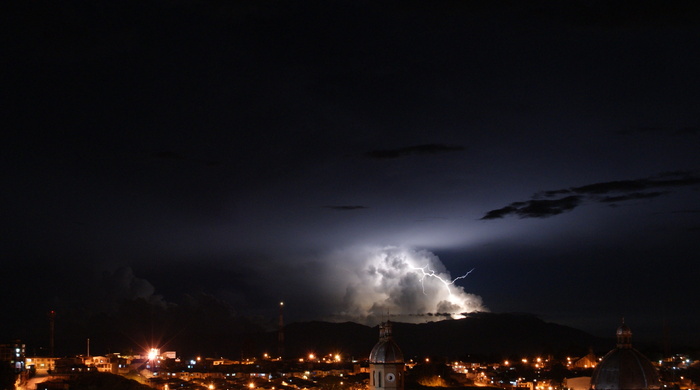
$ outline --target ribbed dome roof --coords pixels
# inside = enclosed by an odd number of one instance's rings
[[[591,378],[591,389],[598,390],[634,390],[657,389],[661,387],[658,371],[646,357],[631,346],[631,330],[624,323],[617,329],[617,347],[609,352],[595,369]]]
[[[374,347],[371,352],[369,358],[369,363],[404,363],[403,355],[400,349],[391,337],[391,323],[387,321],[386,323],[380,324],[380,340]]]

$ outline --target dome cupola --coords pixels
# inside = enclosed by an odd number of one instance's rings
[[[404,363],[403,355],[400,349],[393,339],[392,336],[392,324],[388,321],[385,323],[380,324],[380,338],[378,342],[372,350],[369,356],[369,363]]]
[[[631,348],[631,341],[632,333],[630,328],[625,324],[623,319],[621,324],[618,328],[616,332],[617,342],[617,348]]]
[[[632,333],[629,327],[623,322],[616,331],[617,347],[609,352],[595,369],[591,378],[591,389],[596,390],[642,390],[659,389],[661,385],[658,372],[649,359],[632,347],[631,340]]]

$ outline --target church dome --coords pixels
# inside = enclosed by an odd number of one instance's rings
[[[658,372],[649,359],[631,346],[631,337],[632,333],[629,327],[623,323],[617,330],[617,347],[609,352],[595,369],[591,378],[591,390],[636,390],[659,389],[661,385]]]
[[[374,364],[379,363],[404,363],[403,355],[400,349],[391,336],[391,323],[387,321],[386,323],[380,325],[380,340],[373,348],[369,356],[369,362]]]

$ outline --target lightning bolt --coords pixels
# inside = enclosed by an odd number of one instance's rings
[[[450,285],[452,285],[458,280],[466,278],[474,269],[473,268],[469,271],[463,275],[453,279],[453,280],[446,279],[442,277],[433,270],[428,269],[429,272],[425,272],[428,266],[427,264],[422,267],[411,267],[412,269],[421,271],[422,275],[421,279],[421,283],[423,290],[424,295],[428,295],[425,292],[424,281],[426,277],[432,277],[437,279],[444,284],[450,296],[452,295]]]

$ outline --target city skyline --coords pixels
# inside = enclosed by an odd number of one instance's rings
[[[2,310],[11,320],[0,325],[0,334],[7,339],[45,333],[48,310],[56,310],[75,332],[90,332],[85,320],[130,313],[139,324],[139,303],[156,311],[175,307],[184,314],[230,315],[274,327],[279,301],[285,301],[285,322],[314,320],[349,321],[375,325],[387,314],[414,322],[472,311],[523,312],[605,337],[623,316],[651,340],[670,332],[676,343],[698,343],[700,316],[692,307],[699,277],[700,187],[700,78],[696,70],[700,49],[698,6],[673,2],[662,5],[573,1],[566,4],[522,2],[270,2],[91,2],[59,5],[42,2],[7,5],[4,40],[8,53],[3,79],[5,100],[2,160],[4,164]]]

